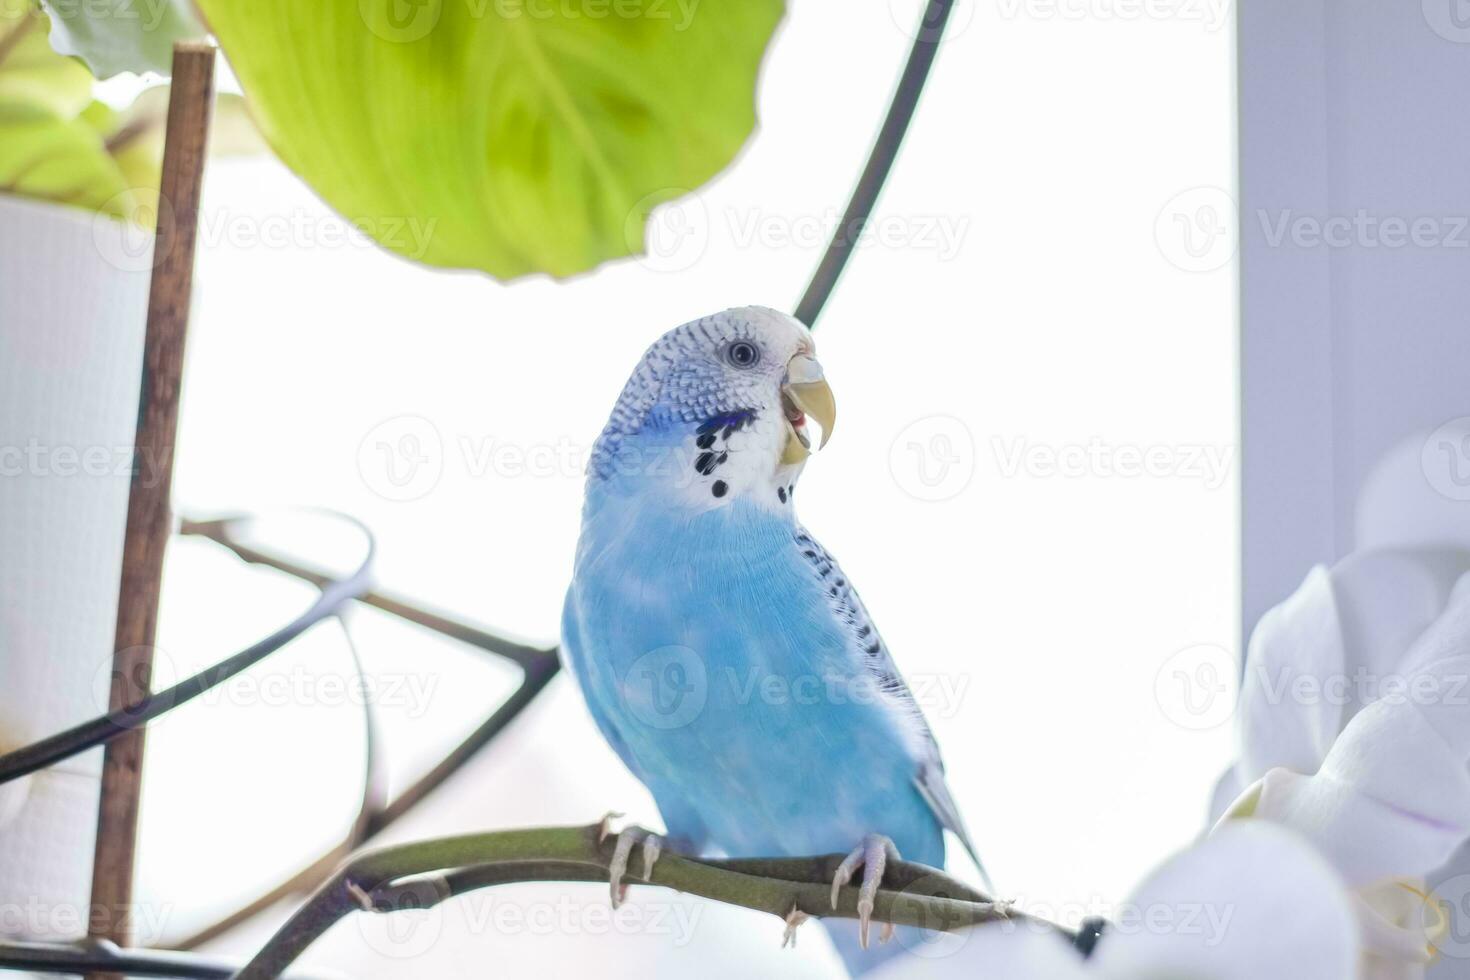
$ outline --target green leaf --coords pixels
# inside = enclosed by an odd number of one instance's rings
[[[201,38],[205,33],[186,0],[40,0],[51,17],[50,42],[58,53],[80,57],[97,78],[106,79],[119,73],[152,71],[167,74],[171,71],[172,47],[176,40]]]
[[[47,20],[26,0],[0,0],[0,99],[42,106],[59,116],[73,117],[91,103],[93,79],[83,64],[53,52],[46,38]]]
[[[139,203],[121,169],[106,151],[102,138],[85,117],[61,118],[33,104],[0,101],[0,190],[28,197],[75,205],[121,218],[135,219]]]
[[[0,0],[0,191],[67,204],[124,217],[135,211],[137,202],[120,167],[108,152],[106,137],[113,124],[111,109],[92,100],[92,77],[83,65],[52,50],[46,39],[46,17],[25,2]]]
[[[647,213],[656,205],[695,189],[729,163],[754,127],[754,86],[761,57],[783,9],[781,0],[272,0],[199,0],[205,17],[226,52],[269,142],[332,206],[394,251],[433,265],[478,268],[503,279],[539,271],[565,277],[638,250]]]

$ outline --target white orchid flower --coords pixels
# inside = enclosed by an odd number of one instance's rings
[[[1294,833],[1261,821],[1242,821],[1219,831],[1164,863],[1119,910],[1087,960],[1056,934],[1019,921],[992,923],[956,934],[944,945],[895,960],[874,975],[882,980],[995,978],[1005,980],[1344,980],[1354,977],[1361,953],[1347,885],[1329,864]]]
[[[1450,910],[1426,893],[1425,879],[1446,864],[1470,833],[1470,576],[1464,575],[1470,557],[1460,552],[1377,551],[1352,556],[1331,569],[1315,568],[1295,594],[1264,616],[1250,639],[1238,713],[1239,761],[1223,778],[1215,795],[1214,815],[1265,819],[1290,827],[1311,841],[1358,893],[1358,909],[1366,953],[1365,974],[1374,978],[1421,976],[1434,955],[1431,943],[1445,933]]]

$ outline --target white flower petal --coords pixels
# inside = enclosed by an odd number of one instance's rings
[[[1329,865],[1294,833],[1261,821],[1235,821],[1165,864],[1143,884],[1128,906],[1138,910],[1134,923],[1119,922],[1102,936],[1090,964],[1109,980],[1150,978],[1228,980],[1258,980],[1281,977],[1296,980],[1343,980],[1354,976],[1359,955],[1357,925],[1345,886]]]
[[[1360,669],[1371,679],[1402,675],[1412,667],[1409,652],[1448,606],[1457,583],[1470,567],[1470,555],[1461,552],[1404,551],[1377,551],[1352,554],[1333,567],[1330,574],[1336,599],[1345,651],[1344,664],[1351,673]],[[1357,691],[1369,696],[1354,707],[1372,700],[1373,690]]]
[[[1365,708],[1342,735],[1320,772],[1310,777],[1278,768],[1265,776],[1254,816],[1284,824],[1307,836],[1354,886],[1370,885],[1387,878],[1422,877],[1444,864],[1470,833],[1470,778],[1463,755],[1451,748],[1415,705],[1384,700]]]
[[[1264,615],[1253,632],[1249,645],[1238,720],[1241,750],[1238,768],[1242,784],[1250,784],[1272,768],[1283,767],[1301,772],[1314,772],[1326,755],[1341,727],[1341,708],[1321,697],[1310,703],[1291,694],[1296,679],[1340,676],[1344,670],[1345,655],[1336,600],[1328,571],[1320,566],[1313,568],[1297,592]]]
[[[1365,890],[1354,897],[1364,952],[1364,980],[1416,980],[1423,977],[1431,958],[1430,934],[1426,927],[1426,920],[1444,914],[1437,910],[1426,914],[1426,906],[1430,898],[1419,883],[1399,882],[1395,881]]]
[[[1448,598],[1444,612],[1428,627],[1405,656],[1405,669],[1417,671],[1427,670],[1470,654],[1470,573],[1457,580]]]
[[[1246,788],[1237,768],[1233,767],[1220,776],[1213,793],[1209,809],[1209,821],[1212,825],[1217,822],[1231,805],[1237,801]]]

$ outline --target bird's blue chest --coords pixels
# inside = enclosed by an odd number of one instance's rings
[[[565,620],[573,669],[595,714],[659,802],[672,833],[681,817],[698,826],[713,846],[732,854],[819,853],[846,849],[875,828],[926,852],[938,835],[911,784],[914,768],[899,720],[875,689],[854,645],[853,633],[834,612],[819,578],[795,541],[797,529],[790,514],[738,501],[699,512],[611,498],[585,526]]]

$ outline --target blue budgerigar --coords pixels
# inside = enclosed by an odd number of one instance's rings
[[[563,653],[605,738],[655,798],[667,828],[667,846],[684,853],[739,857],[847,854],[833,891],[861,869],[866,914],[886,861],[895,856],[942,868],[947,828],[975,855],[946,783],[936,741],[848,577],[795,515],[798,481],[818,423],[823,443],[833,428],[835,405],[807,329],[787,314],[749,306],[709,316],[670,330],[649,348],[623,390],[592,453],[574,575],[563,618]],[[867,914],[854,931],[832,930],[851,969],[859,971],[883,958],[867,952]]]

